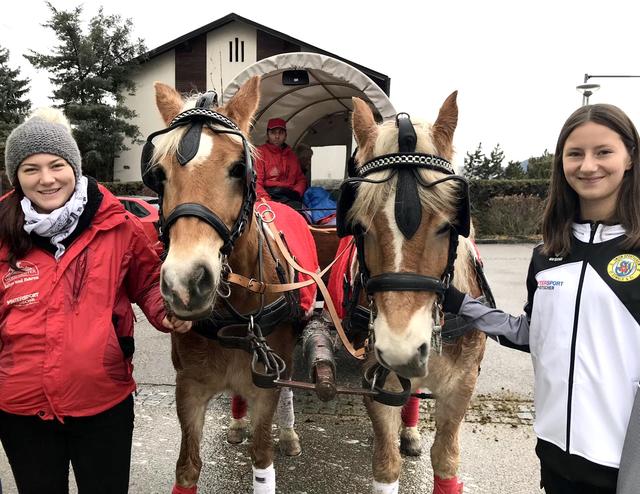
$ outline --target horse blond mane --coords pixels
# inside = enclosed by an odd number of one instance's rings
[[[473,261],[476,255],[475,249],[470,239],[465,237],[459,236],[459,243],[457,249],[457,255],[455,265],[455,269],[454,284],[456,288],[465,293],[473,293],[473,288],[471,283],[475,278],[475,268]]]
[[[360,183],[358,193],[347,217],[347,221],[352,222],[358,221],[367,229],[373,217],[384,205],[389,196],[395,192],[398,177],[393,178],[380,184],[373,184],[365,182]],[[423,207],[428,214],[440,214],[450,219],[455,213],[458,196],[458,189],[452,181],[447,181],[431,188],[418,187],[419,194]],[[378,137],[373,150],[374,157],[398,152],[398,130],[394,121],[387,121],[379,127]],[[431,154],[438,154],[432,138],[432,124],[418,120],[413,122],[417,137],[416,152]],[[436,180],[445,176],[442,172],[422,169],[418,171],[422,180],[426,183]],[[385,179],[394,172],[391,169],[370,174],[367,178],[378,181]],[[362,157],[358,155],[358,162],[363,163]]]
[[[155,164],[159,163],[165,160],[168,156],[172,156],[176,154],[181,140],[184,135],[190,126],[182,126],[165,134],[158,136],[154,143],[154,150],[152,159]],[[183,105],[181,112],[194,107],[197,100],[200,95],[198,94],[188,98]],[[219,134],[234,140],[240,142],[239,136],[232,134]],[[211,128],[225,130],[224,126],[214,125]],[[253,145],[248,140],[251,153],[253,153],[254,149]]]

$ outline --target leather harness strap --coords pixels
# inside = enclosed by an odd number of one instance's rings
[[[292,257],[285,246],[274,223],[270,222],[268,226],[274,235],[276,243],[281,251],[287,262],[296,270],[301,273],[311,277],[316,283],[324,298],[325,305],[331,317],[337,331],[344,346],[351,355],[358,359],[364,359],[365,351],[365,347],[359,349],[355,349],[347,337],[342,326],[340,319],[334,306],[330,295],[326,287],[319,274],[308,270],[299,265]]]
[[[227,281],[242,287],[254,293],[262,294],[269,293],[282,293],[306,287],[316,283],[314,278],[305,281],[289,283],[269,283],[261,282],[253,278],[249,278],[235,273],[229,273],[226,277]],[[317,274],[320,278],[324,276],[351,245],[351,243],[337,255],[333,261],[320,272]],[[286,255],[289,254],[288,249],[283,251],[283,255],[288,262],[290,257]],[[300,271],[297,267],[296,270]]]

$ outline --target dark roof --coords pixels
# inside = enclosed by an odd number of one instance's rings
[[[142,63],[162,54],[195,37],[236,21],[246,24],[293,44],[299,45],[305,48],[305,51],[312,51],[316,53],[323,54],[342,61],[354,67],[368,75],[376,77],[386,82],[385,86],[389,89],[390,81],[390,77],[377,71],[371,69],[319,48],[275,30],[233,13],[231,13],[204,26],[149,51],[137,58]]]

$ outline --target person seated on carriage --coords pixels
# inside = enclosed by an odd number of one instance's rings
[[[257,176],[257,197],[284,203],[299,211],[303,211],[302,197],[307,187],[307,180],[302,171],[297,157],[290,146],[285,143],[287,135],[285,119],[280,118],[273,118],[268,121],[267,130],[267,142],[257,148],[255,164]]]

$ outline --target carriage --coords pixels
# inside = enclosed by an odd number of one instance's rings
[[[386,96],[366,75],[344,63],[319,54],[289,53],[262,60],[238,75],[224,93],[217,109],[210,94],[201,95],[186,104],[173,88],[156,83],[156,103],[167,127],[149,136],[142,157],[143,181],[161,196],[166,257],[162,270],[162,291],[166,304],[178,317],[197,321],[193,332],[172,336],[172,358],[176,372],[176,405],[182,431],[182,443],[176,469],[175,493],[195,493],[202,463],[199,454],[205,406],[212,396],[226,390],[246,396],[252,409],[253,438],[250,450],[254,471],[254,493],[275,493],[271,427],[281,385],[315,390],[321,399],[332,399],[338,391],[362,394],[375,434],[373,453],[373,493],[397,492],[401,461],[396,441],[400,420],[399,407],[417,387],[427,386],[435,397],[436,436],[431,451],[435,494],[459,494],[463,489],[456,476],[459,455],[458,430],[472,394],[484,350],[485,336],[473,329],[446,337],[443,333],[442,297],[450,282],[476,297],[482,294],[483,280],[472,243],[466,180],[456,175],[450,162],[458,111],[455,92],[446,99],[434,124],[412,121],[408,114],[397,114]],[[288,215],[285,207],[257,200],[249,139],[260,142],[272,116],[286,119],[290,146],[342,147],[341,188],[337,212],[337,226],[308,226],[299,214]],[[310,384],[291,381],[289,371],[295,342],[314,310],[296,310],[304,301],[305,290],[318,288],[344,347],[363,363],[363,389],[347,390],[335,385],[331,350],[333,339],[321,323],[305,333],[305,351],[314,370]],[[361,282],[353,306],[365,310],[365,338],[352,338],[345,332],[322,278],[332,262],[348,250],[337,248],[339,237],[353,237],[342,244],[357,245],[349,262],[351,294]],[[295,232],[304,239],[296,252],[289,242]],[[359,148],[349,169],[346,165],[354,146],[353,135]]]
[[[271,118],[284,118],[287,123],[287,143],[295,150],[306,145],[315,151],[315,157],[307,176],[310,184],[324,187],[335,193],[346,173],[348,160],[354,149],[350,116],[353,106],[351,98],[355,96],[369,102],[377,122],[393,118],[396,112],[387,95],[380,87],[362,72],[349,64],[328,56],[316,53],[297,52],[277,55],[257,62],[238,74],[228,85],[221,98],[221,104],[229,100],[245,82],[254,76],[261,76],[260,101],[251,132],[251,140],[256,145],[263,143],[266,135],[267,122]],[[333,260],[339,240],[332,226],[315,225],[311,230],[316,242],[320,267],[326,266]]]

